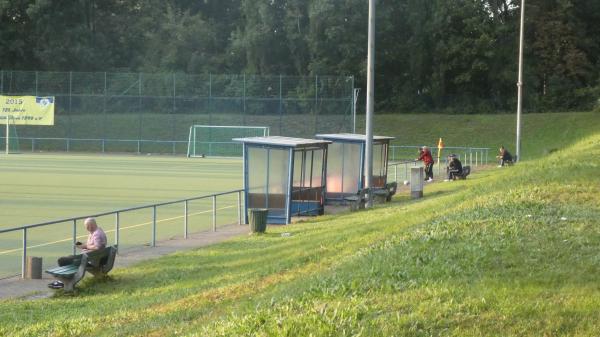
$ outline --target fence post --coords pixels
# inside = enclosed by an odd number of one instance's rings
[[[244,72],[243,77],[243,96],[242,100],[243,108],[242,125],[246,126],[246,75]]]
[[[208,106],[209,120],[209,124],[212,125],[212,74],[209,74],[209,93]]]
[[[241,196],[241,191],[238,191],[237,194],[238,213],[238,224],[241,225],[242,225],[242,213]]]
[[[138,73],[138,140],[142,140],[142,115],[143,117],[142,110],[142,72]],[[138,148],[138,153],[140,152],[139,149],[139,145]]]
[[[30,152],[34,152],[35,150],[35,138],[32,138],[32,147],[31,145],[32,151]]]
[[[72,71],[69,71],[69,97],[68,118],[68,124],[67,135],[65,135],[69,138],[71,138],[73,134],[72,131],[72,80]]]
[[[120,223],[120,216],[119,212],[116,212],[115,215],[115,243],[117,246],[117,250],[119,249]]]
[[[104,72],[104,89],[102,106],[103,124],[102,131],[103,129],[102,137],[106,139],[107,134],[106,133],[107,128],[106,127],[106,121],[107,117],[106,116],[107,96],[107,72]]]
[[[395,170],[395,182],[399,181],[398,180],[398,176],[397,171],[398,166],[397,164],[394,166]]]
[[[73,222],[73,232],[72,247],[73,255],[76,255],[76,251],[77,233],[77,219],[74,219]]]
[[[188,200],[185,200],[184,203],[184,239],[187,239],[188,237]]]
[[[176,80],[175,73],[172,74],[173,86],[173,103],[172,112],[170,120],[171,124],[171,139],[174,140],[178,137],[175,136],[175,131],[176,101]],[[174,141],[173,143],[173,154],[174,156],[176,150]]]
[[[24,278],[25,278],[26,269],[27,253],[27,228],[23,228],[22,242],[23,246],[22,253],[22,272],[21,277]]]
[[[212,214],[213,220],[213,232],[216,232],[216,197],[214,194],[212,197]]]
[[[153,207],[153,211],[152,230],[152,241],[151,246],[154,247],[155,247],[156,243],[156,205],[154,205]]]
[[[175,73],[172,73],[173,91],[173,98],[172,113],[175,114],[176,108],[176,82]]]
[[[280,73],[279,78],[279,108],[280,126],[280,135],[284,134],[283,133],[282,130],[283,110],[282,91],[282,76]]]
[[[315,75],[315,96],[314,107],[315,123],[314,127],[315,127],[313,134],[319,133],[318,132],[318,75]]]
[[[475,150],[475,165],[477,168],[478,164],[478,151],[479,153],[478,149],[476,152]]]
[[[472,150],[473,149],[469,148],[469,162],[472,167],[473,160],[471,159],[473,159],[472,156],[473,158],[472,154]]]

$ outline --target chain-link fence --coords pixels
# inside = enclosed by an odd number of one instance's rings
[[[146,152],[186,154],[189,128],[193,124],[214,125],[269,126],[272,135],[282,135],[296,137],[311,137],[318,133],[352,132],[353,123],[353,77],[331,76],[293,77],[289,76],[213,75],[82,72],[0,71],[0,95],[15,95],[56,96],[55,126],[18,126],[17,133],[23,150],[64,151]]]

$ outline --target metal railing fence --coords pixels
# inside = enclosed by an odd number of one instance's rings
[[[188,141],[136,139],[100,139],[88,138],[26,137],[18,137],[18,149],[12,148],[11,151],[28,152],[40,152],[44,151],[59,152],[89,152],[112,153],[124,152],[131,153],[156,153],[178,155],[187,153]],[[6,139],[3,135],[0,139],[4,145]],[[239,145],[239,143],[229,142],[226,144]],[[5,150],[4,146],[0,146],[0,151]],[[241,144],[240,146],[240,157],[241,155]]]
[[[84,138],[38,137],[18,137],[19,151],[35,152],[40,151],[54,151],[61,152],[82,151],[87,152],[91,151],[104,153],[111,152],[152,153],[160,153],[178,155],[187,153],[188,140],[162,140],[140,139],[118,139]],[[488,165],[490,147],[444,147],[441,159],[445,162],[447,155],[453,153],[458,155],[463,163],[473,166]],[[416,158],[421,146],[399,145],[390,145],[389,150],[389,162],[408,161]],[[241,157],[241,145],[236,142],[212,142],[208,141],[198,143],[207,144],[208,156],[212,156],[211,147],[215,145],[221,145],[240,148],[239,153]],[[4,150],[5,136],[0,136],[0,151]],[[438,155],[435,147],[431,147],[434,156]]]
[[[445,165],[447,160],[447,156],[451,154],[456,154],[460,159],[464,165],[469,165],[475,167],[488,164],[490,148],[482,147],[444,147],[440,156],[440,162]],[[421,146],[401,145],[391,145],[389,151],[389,158],[390,162],[399,161],[411,161],[418,157],[418,153]],[[437,146],[430,146],[435,161],[437,162]]]
[[[423,166],[423,162],[414,160],[421,146],[390,146],[389,154],[390,156],[390,161],[388,165],[388,181],[393,181],[401,183],[404,181],[410,181],[410,168],[413,167]],[[468,165],[472,167],[477,167],[487,165],[490,148],[476,147],[445,147],[440,157],[440,162],[437,164],[437,150],[433,147],[429,147],[435,150],[432,153],[436,162],[434,168],[439,176],[444,171],[447,164],[447,158],[450,153],[459,156],[463,165]]]
[[[21,276],[25,277],[28,249],[34,248],[30,243],[28,238],[34,230],[57,224],[67,224],[72,232],[71,237],[49,242],[38,243],[35,248],[44,247],[69,241],[72,245],[72,253],[76,253],[75,244],[78,238],[77,229],[78,221],[91,217],[114,217],[114,229],[110,230],[106,227],[102,227],[107,233],[114,232],[114,244],[123,246],[122,234],[125,229],[133,229],[143,226],[150,226],[151,232],[149,245],[153,247],[160,238],[158,233],[159,227],[158,222],[171,222],[175,220],[180,220],[180,235],[187,239],[190,232],[190,217],[202,214],[209,214],[208,219],[209,223],[207,228],[215,232],[220,225],[232,224],[236,222],[241,225],[243,221],[243,189],[218,193],[159,203],[133,207],[86,215],[61,219],[0,230],[0,235],[21,232],[21,247],[14,249],[3,249],[0,253],[0,257],[5,256],[3,265],[9,265],[8,259],[15,258],[16,253],[21,252]],[[123,218],[133,211],[151,211],[150,221],[143,223],[123,227]],[[161,209],[169,206],[179,206],[179,211],[171,209],[169,213],[174,216],[170,218],[160,219],[157,214]],[[204,201],[205,205],[193,204],[197,208],[202,208],[199,212],[191,213],[192,202]],[[9,271],[0,269],[0,278],[16,276]],[[232,213],[232,209],[236,209],[237,213]],[[171,236],[174,231],[170,230]],[[176,215],[177,211],[181,214]],[[4,241],[10,242],[10,239]]]
[[[422,162],[413,160],[408,161],[390,162],[388,165],[388,182],[393,181],[401,184],[405,181],[410,181],[410,168],[413,167],[423,166]]]

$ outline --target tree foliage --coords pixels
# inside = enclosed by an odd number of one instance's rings
[[[118,1],[114,0],[0,0],[0,70],[101,71],[216,73],[239,73],[277,75],[355,75],[359,86],[364,86],[367,49],[367,0],[157,0]],[[377,100],[379,108],[395,111],[436,111],[485,112],[513,110],[516,100],[516,88],[520,0],[379,0],[377,6],[376,46]],[[600,3],[596,0],[528,0],[526,10],[526,30],[525,69],[526,109],[535,110],[588,109],[597,104],[600,93]]]

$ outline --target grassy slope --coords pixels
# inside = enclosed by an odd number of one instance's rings
[[[112,281],[102,282],[86,279],[76,297],[60,296],[46,300],[0,302],[0,335],[214,335],[313,335],[418,336],[441,335],[461,336],[498,335],[538,336],[595,336],[600,328],[600,253],[599,198],[600,134],[552,157],[501,170],[480,172],[465,182],[429,185],[424,199],[414,202],[401,195],[389,206],[363,212],[319,219],[299,225],[271,228],[268,235],[240,238],[208,248],[143,263],[134,268],[114,271]],[[280,237],[279,232],[292,232],[291,237]]]
[[[514,114],[486,115],[449,115],[427,114],[388,114],[375,117],[376,134],[396,136],[394,144],[403,145],[435,145],[441,136],[447,146],[474,146],[489,147],[495,150],[501,145],[506,145],[514,154],[516,134],[516,119]],[[588,112],[580,113],[562,113],[528,114],[523,115],[522,140],[522,151],[523,159],[536,159],[557,149],[563,148],[600,130],[600,113]],[[364,121],[357,122],[359,128],[363,126]]]

